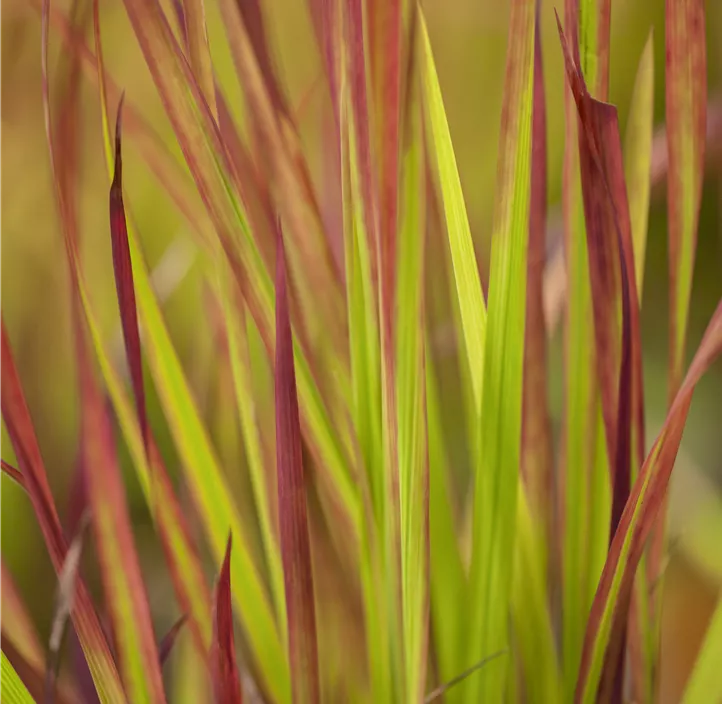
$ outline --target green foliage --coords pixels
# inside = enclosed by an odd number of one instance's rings
[[[308,0],[323,68],[324,111],[314,124],[329,171],[320,176],[276,75],[261,2],[176,2],[173,22],[160,0],[125,0],[124,7],[185,162],[182,168],[168,156],[128,94],[124,142],[108,117],[117,92],[103,59],[99,2],[94,0],[94,51],[84,46],[79,18],[43,5],[43,100],[59,226],[69,268],[71,323],[78,369],[82,506],[92,517],[94,551],[118,653],[111,648],[98,615],[64,537],[73,527],[60,523],[5,324],[2,330],[2,414],[18,467],[3,461],[3,471],[27,491],[60,582],[59,614],[76,596],[71,616],[101,702],[168,700],[161,669],[180,627],[158,648],[111,424],[117,425],[152,520],[192,648],[180,642],[181,669],[170,691],[186,700],[242,701],[249,682],[268,702],[368,701],[384,703],[433,701],[617,702],[626,675],[639,701],[651,700],[657,654],[652,587],[645,570],[658,568],[659,554],[646,555],[647,538],[663,526],[665,495],[696,384],[722,350],[722,302],[685,377],[683,363],[701,184],[706,98],[700,76],[686,80],[705,60],[702,0],[668,4],[670,161],[678,164],[670,207],[672,304],[672,398],[663,428],[645,458],[639,318],[650,195],[654,74],[651,37],[640,61],[623,160],[616,109],[608,104],[610,1],[568,0],[565,7],[566,123],[563,193],[566,287],[564,415],[560,438],[552,438],[547,392],[543,285],[547,201],[546,125],[539,6],[537,0],[511,0],[486,299],[479,264],[487,259],[472,232],[450,124],[425,14],[416,2]],[[226,369],[222,422],[241,448],[226,461],[167,322],[128,191],[145,167],[155,173],[185,218],[196,251],[217,363]],[[102,133],[93,156],[108,169],[108,220],[125,360],[118,359],[87,277],[76,214],[80,193],[75,90],[49,90],[48,39],[55,28],[65,31],[68,76],[84,64],[94,76]],[[41,648],[12,583],[13,618],[3,622],[2,693],[9,702],[32,701]],[[719,695],[720,606],[684,697],[691,704]],[[435,324],[438,308],[450,325],[463,388],[449,409]],[[238,130],[215,42],[231,56],[245,102],[244,131]],[[471,437],[459,453],[447,421],[452,410]],[[225,44],[205,25],[212,6],[224,20]],[[181,471],[177,487],[169,453],[155,435],[168,435]],[[140,146],[141,163],[122,160],[125,144]],[[440,280],[453,282],[450,302],[436,290]],[[60,696],[78,684],[61,678]],[[211,558],[215,590],[203,565]],[[197,192],[186,198],[188,173]]]

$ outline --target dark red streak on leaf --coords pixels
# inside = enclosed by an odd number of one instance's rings
[[[242,695],[238,672],[235,661],[235,652],[231,598],[230,565],[230,560],[233,536],[229,535],[224,560],[219,574],[215,592],[213,622],[213,637],[210,654],[210,669],[216,704],[242,704]]]
[[[149,435],[143,378],[139,328],[127,227],[122,190],[122,165],[121,142],[123,95],[121,95],[117,111],[115,142],[115,160],[114,175],[110,191],[110,223],[112,243],[112,252],[118,302],[126,351],[135,398],[140,427],[147,456],[148,452]]]
[[[287,611],[288,641],[293,703],[298,704],[314,704],[320,700],[313,582],[299,414],[295,375],[292,337],[287,289],[287,278],[282,231],[279,223],[277,236],[276,293],[276,341],[275,374],[277,488],[281,550]]]
[[[631,238],[631,229],[616,108],[595,100],[589,94],[580,71],[572,62],[564,34],[557,18],[569,82],[577,105],[580,123],[579,142],[581,176],[587,231],[598,375],[609,457],[613,468],[612,482],[613,496],[610,529],[610,545],[615,534],[629,495],[631,472],[631,427],[634,412],[639,465],[644,446],[642,398],[642,375],[637,296]],[[607,661],[603,672],[602,689],[614,700],[619,700],[623,681],[625,632],[628,602],[617,619],[610,641]],[[621,342],[617,328],[618,304],[621,303]]]

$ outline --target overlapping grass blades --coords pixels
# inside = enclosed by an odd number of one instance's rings
[[[538,0],[511,0],[487,305],[426,21],[416,2],[309,0],[328,90],[319,144],[328,162],[320,197],[267,40],[261,3],[220,0],[218,33],[212,33],[207,0],[174,3],[174,26],[160,0],[125,0],[126,11],[198,193],[129,100],[125,108],[127,135],[190,224],[221,358],[218,449],[193,393],[153,284],[122,182],[134,179],[133,165],[123,173],[120,118],[113,136],[108,107],[122,100],[104,69],[98,0],[94,0],[94,53],[63,14],[44,6],[44,91],[51,163],[70,272],[73,329],[81,381],[82,452],[99,561],[118,654],[113,656],[81,577],[72,601],[79,549],[67,550],[4,327],[2,407],[19,468],[3,461],[3,470],[28,492],[57,572],[65,575],[60,617],[70,611],[101,701],[164,701],[161,667],[187,616],[193,649],[181,640],[181,675],[171,693],[189,702],[204,698],[207,683],[218,701],[239,702],[256,687],[272,702],[377,701],[618,701],[627,675],[636,700],[651,699],[656,655],[650,629],[644,545],[660,512],[695,385],[722,348],[721,303],[646,461],[639,316],[650,190],[653,90],[651,39],[642,56],[629,123],[625,175],[616,109],[608,104],[610,0],[566,0],[567,45],[562,41],[569,81],[563,196],[568,287],[565,326],[566,371],[559,481],[554,482],[543,300],[547,218],[546,133]],[[130,382],[121,377],[83,274],[75,209],[78,81],[83,66],[97,83],[110,195],[110,228],[116,288]],[[668,89],[671,161],[680,165],[675,226],[681,252],[671,260],[678,317],[672,344],[683,351],[701,175],[700,115],[706,100],[698,78],[688,91],[680,78],[701,56],[681,54],[700,28],[699,4],[688,0],[668,9],[675,86]],[[160,540],[182,615],[158,648],[132,539],[107,393]],[[219,572],[213,596],[156,441],[146,403],[151,381],[171,436],[197,519]],[[38,690],[43,655],[18,599],[10,599],[19,611],[3,633],[3,677],[21,702]],[[446,423],[447,373],[428,309],[444,308],[455,338],[462,432]],[[72,79],[56,125],[51,122],[46,43],[51,20],[65,36]],[[246,104],[243,132],[210,49],[223,30]],[[719,609],[686,696],[693,704],[713,688],[719,633]],[[434,298],[435,236],[450,255],[451,301]],[[253,496],[236,501],[230,487],[238,478]],[[237,662],[232,604],[243,631]],[[455,495],[460,475],[471,487],[465,502]],[[99,384],[86,340],[89,332],[103,384]],[[73,690],[58,686],[58,702]]]

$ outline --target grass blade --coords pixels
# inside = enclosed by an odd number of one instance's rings
[[[236,283],[229,271],[221,274],[220,289],[236,400],[256,508],[258,512],[262,542],[269,571],[271,589],[278,622],[283,623],[286,618],[283,575],[279,545],[278,524],[278,513],[275,495],[276,488],[268,470],[264,468],[267,457],[262,444],[260,419],[255,407],[253,388],[253,374],[246,326],[254,324],[248,318],[242,296],[236,294]]]
[[[35,700],[32,697],[3,651],[0,655],[1,670],[0,673],[0,696],[6,704],[34,704]]]
[[[591,611],[586,633],[575,697],[575,702],[589,704],[596,700],[603,665],[608,646],[624,628],[624,620],[632,590],[635,572],[650,533],[664,499],[696,384],[722,350],[722,300],[712,318],[694,359],[669,411],[662,429],[646,459],[628,500],[613,540]]]
[[[132,533],[119,466],[116,457],[110,420],[104,400],[96,383],[87,356],[79,354],[79,362],[86,362],[79,370],[80,376],[82,419],[81,437],[83,442],[89,504],[92,510],[95,544],[98,551],[104,588],[118,647],[123,678],[129,697],[138,702],[164,702],[165,698],[158,655],[147,597],[138,559],[133,543]]]
[[[587,230],[590,274],[594,312],[598,375],[607,439],[608,456],[613,462],[613,497],[610,532],[610,541],[616,530],[629,494],[632,460],[640,467],[643,461],[644,441],[641,346],[639,328],[639,307],[635,277],[632,233],[623,171],[621,147],[616,109],[607,104],[594,100],[589,94],[582,75],[574,64],[560,24],[558,23],[568,77],[580,117],[580,161]],[[620,699],[623,679],[624,646],[623,637],[611,648],[603,686],[616,688],[609,694],[614,699]],[[632,418],[634,422],[635,458],[632,457]],[[621,341],[619,330],[619,305],[621,301]],[[645,673],[635,672],[635,678],[646,677]],[[633,639],[641,638],[641,634],[633,633]]]
[[[2,350],[2,382],[0,386],[2,393],[2,413],[25,484],[56,573],[60,574],[67,555],[67,547],[48,483],[39,448],[18,375],[3,321],[1,338]],[[71,616],[101,702],[125,703],[125,697],[118,673],[101,626],[84,583],[79,579],[77,584],[74,606]]]
[[[508,647],[508,612],[513,566],[521,437],[525,312],[531,178],[532,126],[534,59],[535,4],[533,0],[512,1],[500,140],[496,204],[492,237],[487,340],[485,357],[480,436],[481,464],[476,469],[474,493],[473,542],[470,575],[471,593],[475,595],[470,618],[468,656],[473,662]],[[470,700],[502,700],[507,678],[506,661],[502,659],[491,665],[482,677],[473,678],[466,687]]]
[[[276,295],[276,349],[275,372],[276,428],[276,452],[281,555],[284,569],[289,655],[291,675],[292,700],[300,704],[313,704],[320,701],[314,597],[300,425],[293,358],[293,343],[290,323],[284,246],[279,224],[277,254]]]
[[[465,602],[468,587],[457,536],[449,484],[449,468],[443,434],[441,410],[436,376],[431,353],[431,345],[427,343],[425,354],[426,384],[426,399],[429,475],[430,585],[431,611],[433,640],[439,671],[439,679],[446,683],[458,674],[457,666],[460,659],[462,626],[463,622],[457,605]]]
[[[231,568],[236,577],[234,595],[240,607],[240,614],[251,649],[268,691],[276,701],[286,701],[287,666],[278,629],[257,568],[252,558],[240,519],[234,506],[206,430],[203,425],[176,352],[173,346],[151,285],[136,233],[132,227],[127,227],[136,298],[146,339],[148,359],[171,430],[178,449],[211,546],[216,555],[223,554],[229,526],[236,540],[236,547],[231,558]],[[144,22],[137,30],[146,42],[152,66],[159,71],[156,50],[166,62],[168,74],[156,75],[159,81],[170,78],[174,69],[175,54],[163,54],[164,42],[174,42],[164,31],[171,32],[164,18],[155,14],[157,7],[152,3],[144,7],[133,5],[134,19],[140,21],[140,17],[161,23],[158,34],[149,39],[142,33],[150,30]],[[188,119],[181,124],[195,124],[191,106],[182,102],[186,111],[175,119]],[[205,133],[198,127],[197,137],[205,141]],[[223,180],[221,176],[214,165],[214,178]],[[175,68],[183,74],[183,62]],[[205,158],[216,159],[210,153]],[[191,86],[193,80],[185,76]]]
[[[524,357],[524,378],[521,459],[520,468],[530,500],[532,514],[546,540],[538,541],[540,545],[552,546],[553,504],[551,422],[548,408],[547,377],[546,326],[543,304],[543,283],[546,252],[547,186],[546,108],[544,92],[541,36],[539,22],[539,3],[537,3],[535,27],[533,120],[531,182],[527,276]]]
[[[178,636],[187,621],[187,615],[184,614],[177,620],[168,632],[163,638],[158,647],[159,659],[161,667],[164,665],[174,646]]]
[[[707,125],[707,68],[705,22],[705,3],[701,0],[667,0],[665,4],[665,96],[668,161],[667,206],[668,210],[670,318],[668,396],[670,405],[682,381],[685,362],[687,327],[697,240],[697,232],[704,175],[705,141]],[[660,514],[659,522],[652,536],[648,566],[649,579],[655,582],[661,578],[661,565],[665,546],[666,504]],[[658,588],[652,600],[654,618],[659,623],[662,588]]]
[[[485,339],[487,322],[486,307],[475,256],[472,238],[452,142],[424,15],[419,11],[421,38],[423,49],[423,74],[424,100],[427,111],[425,121],[430,154],[434,155],[444,210],[458,298],[461,314],[462,330],[466,354],[466,362],[471,376],[475,409],[480,413],[481,405]]]
[[[607,552],[611,503],[611,487],[609,479],[609,462],[604,441],[604,428],[596,382],[595,357],[588,352],[595,347],[586,227],[580,177],[578,115],[571,88],[565,92],[565,148],[563,182],[564,250],[567,285],[567,304],[565,312],[565,375],[561,497],[564,531],[562,549],[562,652],[565,702],[571,700],[577,675],[585,625],[595,586]],[[605,69],[601,68],[609,54],[599,32],[601,3],[608,9],[607,0],[565,0],[565,24],[575,65],[580,66],[593,94],[602,101],[606,94]]]
[[[184,3],[185,32],[187,41],[190,65],[203,95],[213,115],[217,116],[215,95],[216,95],[206,22],[205,0],[191,0]]]
[[[424,311],[425,224],[423,165],[420,108],[416,100],[416,86],[410,86],[412,98],[409,102],[407,118],[409,144],[403,162],[404,185],[402,219],[398,244],[395,320],[396,373],[397,433],[401,551],[401,579],[405,696],[405,701],[422,701],[426,686],[429,604],[429,469],[425,412]]]
[[[682,380],[689,304],[691,292],[704,167],[707,98],[706,91],[706,74],[705,3],[701,0],[666,0],[666,103],[667,139],[669,158],[668,189],[670,295],[670,400],[674,397]]]
[[[625,138],[625,180],[627,185],[634,247],[635,275],[637,283],[640,305],[642,298],[651,184],[651,170],[654,94],[654,51],[653,33],[650,31],[639,65],[635,82]]]
[[[691,675],[684,692],[682,704],[702,704],[722,698],[722,678],[719,665],[722,660],[722,599],[720,599],[708,627]]]
[[[211,677],[217,704],[241,704],[242,698],[239,676],[235,660],[235,654],[232,607],[231,602],[231,578],[230,561],[233,536],[229,535],[225,555],[217,581],[214,600],[214,623],[213,640],[211,648],[210,665]]]
[[[115,141],[114,174],[110,189],[109,204],[113,264],[117,295],[127,359],[129,365],[139,422],[146,451],[148,453],[149,434],[143,378],[140,338],[132,268],[128,239],[122,183],[121,131],[123,98],[122,95],[117,110]]]

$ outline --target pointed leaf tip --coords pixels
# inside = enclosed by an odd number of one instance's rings
[[[293,346],[287,291],[287,279],[282,231],[278,226],[277,241],[275,398],[276,402],[276,447],[278,503],[281,552],[284,575],[288,632],[288,642],[293,701],[302,704],[312,704],[320,700],[312,566],[309,537],[299,414],[294,365]]]
[[[148,455],[149,434],[143,378],[139,326],[132,266],[122,185],[122,118],[125,93],[123,91],[119,100],[116,119],[114,175],[110,190],[109,200],[113,263],[119,309],[128,364],[130,371],[139,422],[145,449]]]
[[[217,704],[241,704],[242,696],[238,672],[235,661],[235,651],[231,597],[230,561],[232,545],[232,534],[229,533],[224,559],[219,574],[216,587],[214,601],[213,630],[213,639],[210,652],[210,669],[214,693]]]

